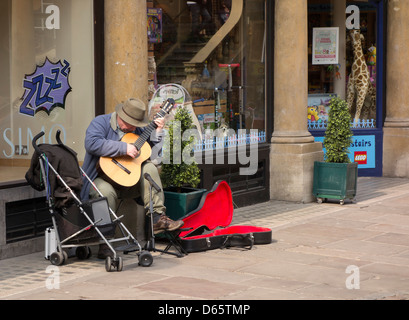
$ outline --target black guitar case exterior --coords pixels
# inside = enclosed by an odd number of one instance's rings
[[[219,180],[215,183],[211,190],[203,194],[198,208],[182,218],[184,225],[179,235],[179,242],[186,253],[203,251],[220,248],[237,247],[247,247],[251,249],[253,245],[268,244],[272,242],[272,230],[268,228],[252,226],[230,226],[233,216],[233,204],[231,190],[226,181]]]

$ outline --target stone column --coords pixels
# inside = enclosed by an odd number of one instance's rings
[[[105,102],[106,100],[105,110],[107,113],[112,112],[117,104],[131,97],[136,97],[140,98],[147,103],[148,93],[148,54],[146,1],[123,0],[119,1],[115,0],[105,0]]]
[[[147,5],[146,1],[138,0],[105,0],[104,15],[105,13],[105,112],[109,113],[114,111],[117,104],[131,97],[138,97],[147,104],[148,100],[148,51],[147,28]],[[128,221],[127,228],[142,241],[140,230],[145,225],[143,219],[140,214],[141,208],[136,205],[134,201],[128,202],[125,201],[121,209],[125,215],[124,220]]]
[[[409,64],[408,50],[409,46],[409,22],[408,18],[409,10],[409,1],[396,0],[394,1],[388,1],[387,13],[388,11],[387,42],[386,47],[388,51],[387,57],[386,92],[386,119],[384,125],[383,164],[383,176],[409,178],[409,80],[407,72],[407,67]]]
[[[312,190],[314,161],[323,159],[322,144],[314,142],[314,138],[307,129],[308,75],[307,0],[276,0],[275,11],[274,95],[274,131],[272,137],[270,161],[270,195],[271,199],[307,202],[313,201]]]

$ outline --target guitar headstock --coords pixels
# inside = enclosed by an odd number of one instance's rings
[[[169,114],[173,107],[175,103],[174,99],[170,98],[168,98],[163,104],[160,108],[161,108],[157,114],[152,118],[155,119],[162,117],[165,117],[167,113],[168,114]]]
[[[162,107],[161,106],[161,110],[167,113],[168,115],[169,113],[172,109],[175,103],[174,99],[170,98],[168,98],[164,103]]]

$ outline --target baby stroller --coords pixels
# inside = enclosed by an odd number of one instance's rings
[[[37,145],[37,140],[43,136],[45,132],[41,132],[33,138],[32,144],[35,149],[30,168],[26,174],[26,179],[33,188],[40,191],[45,190],[49,209],[56,238],[56,251],[50,255],[50,262],[54,265],[61,265],[68,260],[68,255],[64,249],[74,248],[78,259],[88,259],[91,255],[90,245],[101,244],[105,243],[113,253],[113,257],[108,256],[105,261],[105,267],[108,272],[113,270],[122,271],[123,265],[122,258],[117,255],[117,250],[126,253],[137,251],[139,265],[146,267],[150,266],[153,261],[152,255],[147,251],[143,251],[141,246],[120,220],[123,216],[117,217],[115,213],[108,205],[107,199],[103,197],[101,193],[78,164],[77,156],[75,152],[61,142],[59,129],[56,135],[57,145],[45,144]],[[100,198],[83,202],[78,198],[82,185],[82,176],[88,179],[99,194]],[[123,237],[115,238],[116,227],[120,227]],[[113,242],[123,242],[123,246],[114,249]]]

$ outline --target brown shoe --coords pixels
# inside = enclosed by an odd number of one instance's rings
[[[161,215],[161,216],[157,222],[153,224],[153,228],[154,234],[156,234],[165,231],[172,231],[176,230],[180,228],[184,225],[184,222],[181,220],[174,221],[165,215]]]

